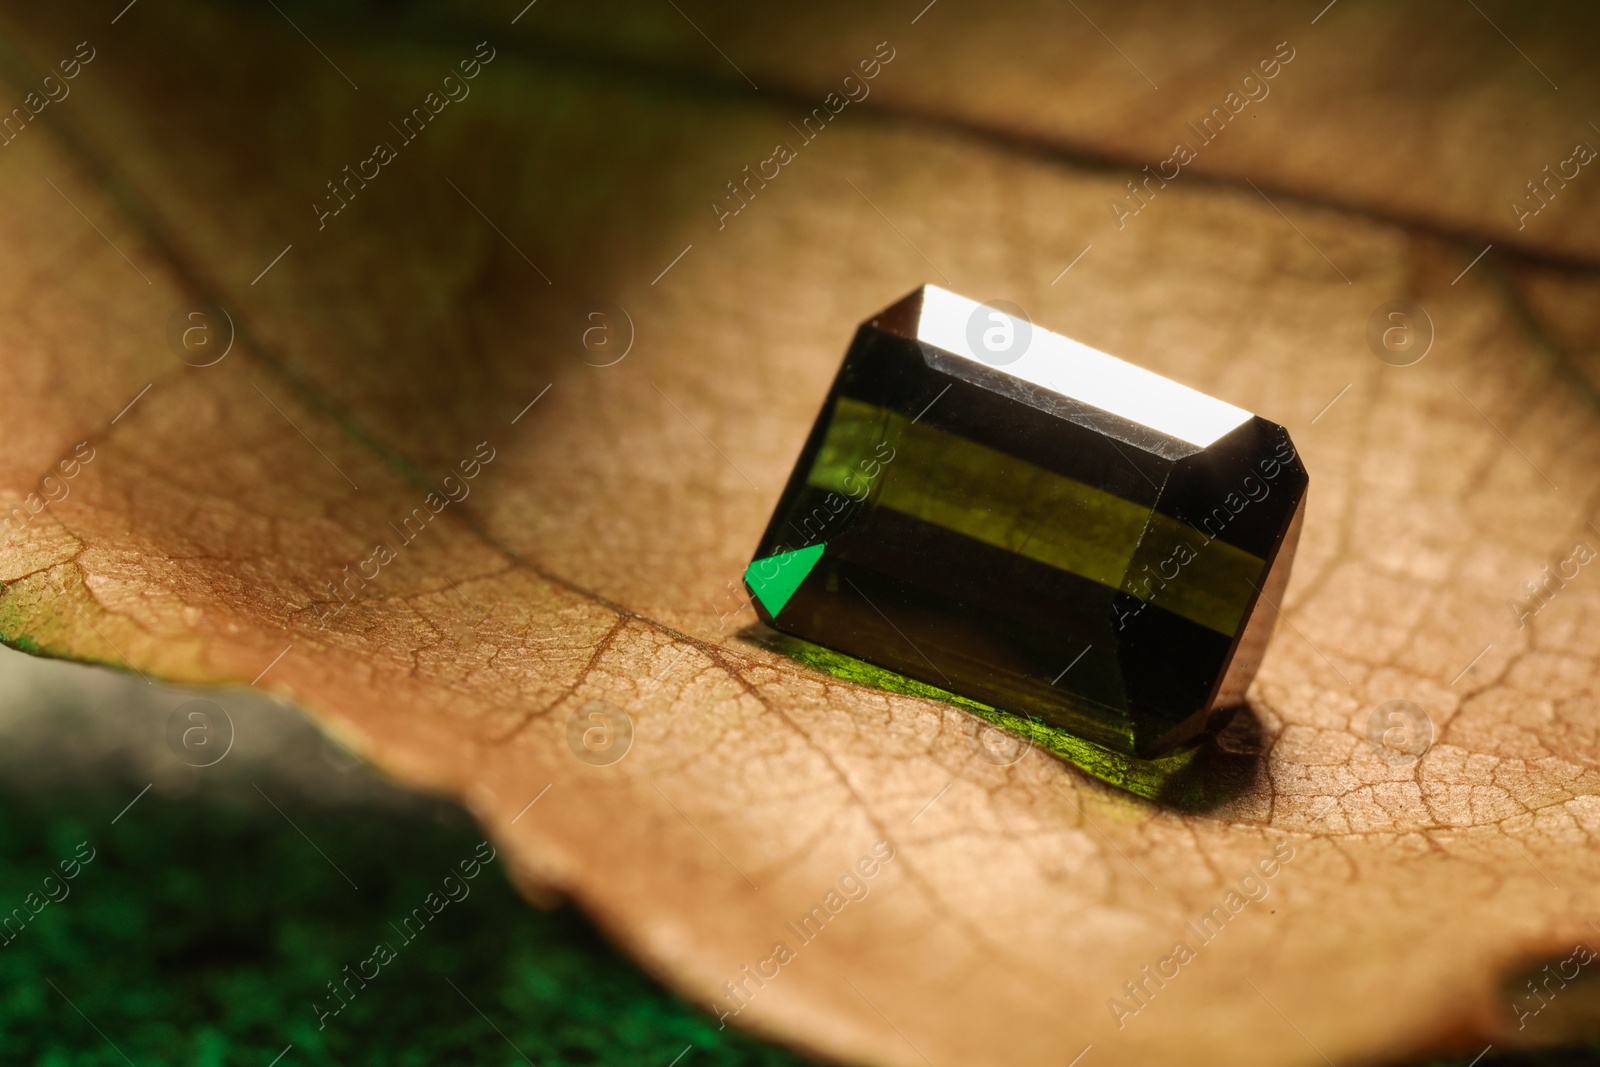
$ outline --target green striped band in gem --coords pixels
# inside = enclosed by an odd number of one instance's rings
[[[848,397],[840,397],[806,481],[813,487],[859,497],[863,486],[862,461],[874,458],[876,446],[887,441],[895,451],[870,484],[869,503],[1119,590],[1229,637],[1237,633],[1264,569],[1263,559],[1150,508],[942,430],[913,421],[892,410]],[[822,553],[820,544],[753,563],[750,569],[811,551],[802,569],[785,566],[771,585],[776,603],[785,604]],[[758,592],[770,612],[777,614],[767,596]]]

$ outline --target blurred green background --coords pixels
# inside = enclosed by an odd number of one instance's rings
[[[252,694],[215,695],[226,718],[188,720],[196,694],[152,686],[137,678],[4,652],[0,656],[0,910],[40,908],[0,949],[0,1063],[52,1065],[252,1065],[362,1064],[709,1065],[797,1064],[804,1061],[727,1028],[673,996],[615,952],[572,907],[540,911],[515,895],[499,858],[472,880],[408,943],[393,929],[473,853],[483,838],[460,807],[393,787],[330,745],[297,714]],[[382,941],[397,953],[322,1029],[312,1004],[333,1005],[326,983],[361,965]],[[85,841],[94,858],[63,883],[59,866]],[[208,767],[226,738],[232,720],[232,750]]]
[[[0,915],[42,900],[46,883],[56,897],[0,947],[0,1063],[48,1065],[257,1065],[485,1065],[689,1067],[804,1064],[798,1056],[728,1028],[667,991],[623,957],[571,906],[541,911],[515,894],[497,858],[408,943],[394,929],[478,848],[482,836],[460,806],[393,786],[331,744],[298,713],[251,692],[201,694],[147,684],[140,677],[0,652]],[[326,984],[359,967],[382,941],[397,955],[322,1028],[312,1004],[332,1005]],[[1569,1048],[1534,1057],[1485,1055],[1478,1066],[1598,1064],[1596,1051]],[[95,857],[63,884],[58,865],[85,841]],[[208,721],[189,718],[198,698],[221,710]]]

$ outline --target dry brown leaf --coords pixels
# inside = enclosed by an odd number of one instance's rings
[[[693,24],[665,4],[627,0],[621,17],[595,19],[579,5],[532,9],[516,28],[536,46],[550,40],[672,69],[691,69],[737,88],[794,93],[796,119],[835,89],[873,43],[888,37],[904,58],[867,98],[899,120],[976,131],[1016,148],[1052,151],[1079,164],[1116,166],[1115,187],[1168,159],[1180,139],[1197,149],[1183,173],[1288,192],[1372,214],[1592,265],[1600,261],[1600,182],[1586,177],[1541,188],[1547,209],[1527,187],[1569,158],[1577,141],[1600,146],[1593,42],[1600,38],[1600,13],[1588,5],[1471,4],[1441,0],[1387,6],[1314,0],[1303,11],[1257,0],[1238,0],[1220,11],[1180,3],[1086,4],[1017,0],[1001,5],[909,3],[904,18],[842,0],[818,0],[754,18],[735,0],[696,3]],[[1240,94],[1240,120],[1202,125],[1231,91]],[[488,23],[501,21],[499,4],[473,0],[467,5]],[[1264,85],[1258,63],[1292,55]]]
[[[804,111],[799,100],[513,42],[536,25],[288,9],[315,45],[277,13],[136,6],[113,24],[65,10],[4,15],[8,92],[17,97],[86,38],[96,57],[0,157],[4,493],[18,502],[82,440],[94,453],[0,557],[0,628],[14,644],[195,683],[255,683],[301,701],[346,742],[404,781],[464,797],[505,846],[530,894],[570,893],[647,966],[708,1006],[783,939],[796,951],[736,1021],[833,1057],[894,1064],[1053,1064],[1220,1063],[1354,1062],[1400,1052],[1556,1040],[1584,1021],[1558,1001],[1518,1031],[1507,977],[1596,935],[1598,576],[1586,567],[1519,629],[1508,605],[1543,568],[1600,541],[1595,390],[1558,347],[1585,327],[1563,308],[1593,289],[1594,227],[1582,175],[1514,274],[1494,254],[1453,283],[1481,246],[1379,218],[1410,214],[1497,237],[1505,227],[1446,174],[1496,188],[1532,159],[1508,151],[1420,163],[1412,192],[1387,184],[1395,159],[1356,160],[1359,100],[1338,137],[1305,130],[1306,99],[1216,175],[1259,173],[1273,191],[1181,178],[1119,231],[1105,208],[1131,174],[981,131],[1079,138],[1105,157],[1144,150],[1095,127],[1013,128],[1017,95],[1057,101],[1055,83],[1009,65],[991,30],[944,3],[922,18],[829,37],[852,63],[885,39],[907,42],[879,79],[899,108],[848,110],[720,231],[708,205]],[[856,322],[925,279],[1023,304],[1034,318],[1289,425],[1314,479],[1298,570],[1237,742],[1259,727],[1250,780],[1231,800],[1190,814],[1119,792],[1036,750],[1007,768],[977,757],[978,720],[951,705],[846,685],[751,643],[729,596]],[[493,62],[321,231],[311,205],[486,38]],[[1107,1006],[1277,848],[1294,854],[1209,944],[1120,1026]],[[494,460],[339,613],[325,587],[367,558],[484,441]],[[1369,314],[1395,297],[1421,301],[1438,331],[1428,358],[1407,369],[1379,363],[1363,342]],[[1499,109],[1524,88],[1508,73],[1472,97],[1379,97],[1406,129],[1507,121]],[[204,298],[228,308],[238,336],[214,367],[184,366],[166,347],[168,320]],[[1391,766],[1365,740],[1375,708],[1400,697],[1425,707],[1438,737],[1415,767]],[[635,740],[620,763],[591,767],[568,748],[568,719],[594,699],[627,709]],[[804,945],[788,929],[881,840],[896,848],[869,888]],[[621,363],[589,366],[574,316],[604,300],[627,309],[637,340]],[[1103,28],[1174,56],[1195,36],[1193,21],[1110,22]],[[1233,75],[1198,58],[1171,93],[1207,107]],[[1284,37],[1242,23],[1208,31],[1253,58]],[[1340,5],[1330,15],[1378,28],[1390,54],[1410,29]],[[648,21],[613,33],[637,55],[667,54]],[[1088,81],[1049,121],[1092,121]],[[1048,67],[1056,22],[1015,38]],[[1277,194],[1295,187],[1376,215]]]

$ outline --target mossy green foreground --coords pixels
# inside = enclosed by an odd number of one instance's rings
[[[457,808],[443,821],[416,813],[297,803],[291,790],[260,780],[283,814],[258,795],[171,798],[152,791],[117,818],[143,783],[115,784],[96,790],[0,796],[0,911],[44,905],[24,925],[13,919],[0,952],[0,1064],[91,1067],[377,1065],[584,1065],[799,1065],[805,1061],[717,1023],[656,985],[616,952],[571,908],[541,913],[512,892],[499,857],[466,882],[458,865],[473,856],[482,838]],[[335,1003],[326,984],[357,968],[370,975],[373,944],[387,941],[397,952],[365,986],[351,981],[348,1005],[321,1028],[313,1005]],[[393,929],[453,872],[469,894],[449,903],[408,942]],[[67,881],[60,862],[93,854]],[[283,816],[288,815],[316,843],[315,849]]]
[[[808,1061],[718,1023],[658,985],[607,944],[574,908],[540,912],[512,892],[499,855],[467,879],[461,867],[483,855],[482,836],[462,810],[445,802],[381,795],[377,802],[311,801],[265,764],[252,764],[248,781],[198,775],[180,792],[142,791],[149,778],[96,763],[93,779],[37,746],[31,760],[13,749],[0,795],[0,916],[14,916],[0,939],[0,1064],[39,1067],[457,1067],[574,1067],[800,1067]],[[1529,1058],[1489,1054],[1476,1067],[1598,1067],[1600,1054],[1570,1048]],[[51,719],[81,743],[86,721],[55,713]],[[432,895],[438,912],[423,923],[405,923]],[[377,942],[393,946],[394,959],[378,967],[370,961]],[[842,678],[856,669],[843,657],[828,664]],[[344,983],[348,968],[376,976]],[[1428,1067],[1466,1067],[1466,1059]],[[335,1000],[329,981],[347,991]]]

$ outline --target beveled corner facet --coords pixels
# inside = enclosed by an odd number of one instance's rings
[[[1201,732],[1212,709],[1242,700],[1270,633],[1299,530],[1307,477],[1284,427],[987,305],[926,285],[861,325],[745,576],[761,621],[780,630],[974,700],[1050,724],[1140,758],[1159,754]]]

